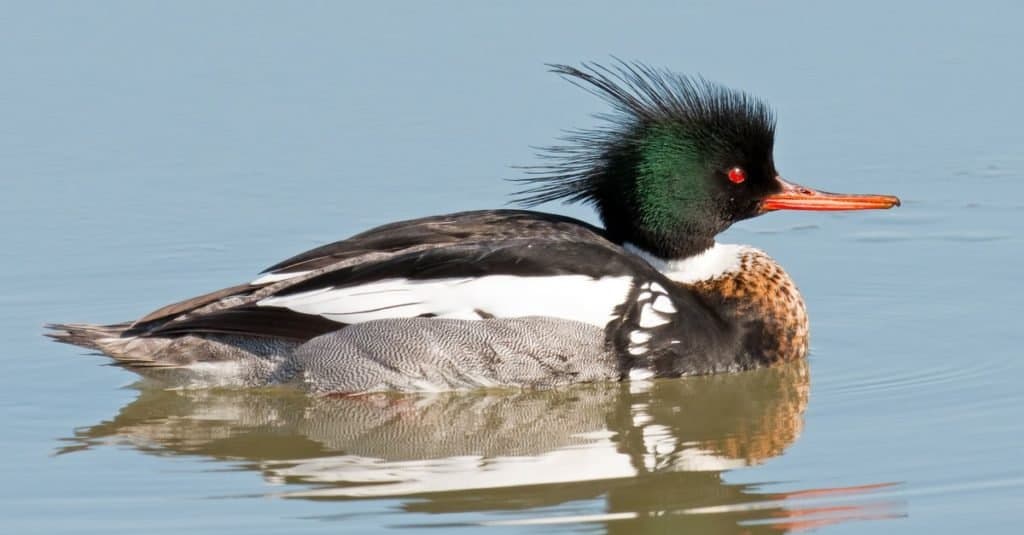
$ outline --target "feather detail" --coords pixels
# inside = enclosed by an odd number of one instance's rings
[[[605,124],[598,128],[569,131],[562,139],[564,144],[545,148],[537,155],[547,163],[522,167],[529,176],[511,181],[530,186],[514,195],[514,202],[528,207],[555,200],[563,200],[568,203],[598,204],[602,182],[623,180],[621,175],[607,172],[615,163],[630,159],[628,154],[653,127],[665,126],[682,128],[697,144],[714,145],[738,138],[761,146],[770,154],[774,139],[775,120],[773,112],[765,103],[743,92],[730,89],[699,77],[695,78],[633,62],[617,60],[611,67],[585,62],[580,67],[550,64],[551,71],[610,104],[614,112],[595,115]]]

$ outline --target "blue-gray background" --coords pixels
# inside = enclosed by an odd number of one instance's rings
[[[828,190],[895,193],[906,201],[897,212],[856,214],[776,214],[738,225],[724,240],[748,242],[770,251],[801,284],[812,314],[814,384],[803,436],[783,457],[724,477],[737,481],[803,481],[824,486],[879,481],[900,481],[909,516],[887,527],[938,533],[1017,527],[1022,496],[1020,318],[1024,157],[1021,3],[756,2],[431,2],[7,2],[0,9],[0,335],[3,342],[0,519],[12,531],[110,532],[144,525],[153,532],[242,527],[255,531],[337,529],[301,518],[325,507],[315,502],[200,498],[265,492],[257,474],[218,471],[191,459],[166,460],[115,449],[51,458],[58,437],[108,417],[136,394],[120,389],[132,376],[41,338],[43,321],[119,321],[188,295],[239,282],[288,254],[392,220],[455,210],[502,206],[513,187],[500,179],[518,175],[510,166],[535,162],[530,146],[550,143],[561,129],[590,126],[603,104],[545,72],[544,63],[625,58],[701,75],[764,96],[779,112],[776,164],[792,180]],[[551,206],[550,210],[591,218],[587,209]],[[832,529],[852,532],[877,527],[849,523]],[[359,520],[366,531],[381,524],[371,514]]]

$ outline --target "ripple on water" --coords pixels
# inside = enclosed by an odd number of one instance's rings
[[[1013,236],[1004,233],[984,232],[957,232],[955,233],[947,233],[936,235],[934,238],[941,241],[954,242],[986,242],[1006,240]]]
[[[806,489],[781,493],[763,493],[760,501],[654,511],[626,511],[607,513],[568,515],[550,515],[502,520],[492,520],[463,525],[502,526],[549,526],[567,524],[626,522],[669,524],[673,518],[685,518],[741,516],[736,526],[751,528],[760,526],[780,531],[802,531],[855,521],[894,519],[906,517],[906,504],[904,499],[890,491],[901,488],[896,483],[877,484],[830,488]],[[420,524],[416,527],[437,527],[430,524]]]
[[[749,229],[750,233],[762,235],[771,235],[782,234],[792,232],[798,232],[818,230],[822,227],[817,224],[800,224],[778,228]]]
[[[911,366],[915,362],[911,359],[901,360],[898,355],[892,357],[892,363],[904,362],[908,367],[890,366],[852,369],[844,374],[833,374],[816,382],[816,391],[820,399],[831,399],[846,403],[870,398],[883,403],[888,400],[909,398],[926,399],[936,409],[942,408],[943,404],[962,406],[963,402],[948,395],[952,390],[986,384],[994,377],[1013,372],[1015,363],[1009,358],[965,359],[945,360],[937,359],[925,368]]]
[[[920,234],[886,229],[882,230],[861,231],[851,234],[854,240],[860,242],[893,242],[916,241],[968,242],[988,242],[1005,240],[1011,238],[1010,234],[987,231],[968,231],[931,234]]]

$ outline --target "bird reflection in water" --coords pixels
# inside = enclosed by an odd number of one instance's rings
[[[128,445],[143,452],[202,456],[230,462],[261,472],[267,481],[285,485],[280,497],[318,499],[406,498],[402,506],[406,511],[453,515],[458,513],[516,511],[490,524],[605,523],[608,532],[630,533],[643,528],[723,532],[773,533],[819,527],[840,522],[902,516],[902,504],[877,498],[881,485],[775,493],[761,491],[756,484],[728,484],[721,475],[726,471],[760,463],[780,455],[800,436],[809,394],[809,373],[803,360],[778,367],[737,374],[642,382],[586,384],[555,390],[459,392],[427,395],[380,394],[350,398],[318,398],[285,390],[159,390],[146,388],[113,419],[75,432],[59,453],[87,450],[106,444]],[[557,515],[530,510],[560,505]],[[602,513],[594,514],[594,500],[600,500]]]

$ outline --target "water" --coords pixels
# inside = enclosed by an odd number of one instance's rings
[[[537,533],[550,531],[748,533],[818,528],[827,533],[882,531],[945,533],[1019,530],[1024,485],[1020,331],[1024,149],[1019,27],[1024,8],[1015,3],[982,3],[953,10],[922,3],[647,4],[375,4],[134,3],[7,3],[0,15],[0,174],[4,261],[0,270],[0,329],[3,341],[0,515],[4,532],[253,532],[376,532],[404,527]],[[44,321],[112,322],[132,318],[166,302],[238,282],[289,254],[395,219],[503,204],[517,165],[534,162],[529,145],[549,143],[560,129],[587,126],[602,104],[544,72],[541,63],[604,59],[610,54],[697,73],[768,98],[780,116],[776,162],[788,178],[827,190],[894,193],[906,201],[898,211],[852,214],[774,214],[737,225],[722,240],[755,244],[773,254],[801,286],[812,316],[812,354],[806,367],[642,385],[586,385],[560,392],[481,393],[329,402],[278,391],[168,392],[134,389],[134,375],[39,336]],[[551,210],[593,220],[584,208],[549,206]]]

